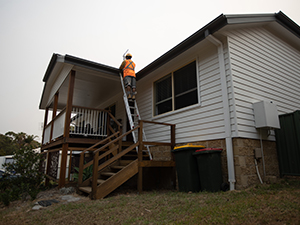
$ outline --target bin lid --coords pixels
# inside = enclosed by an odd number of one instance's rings
[[[205,148],[205,146],[201,145],[185,144],[187,145],[177,146],[175,147],[174,150],[171,151],[174,152],[185,150],[197,150]]]
[[[194,148],[201,149],[206,147],[202,145],[187,144],[186,145],[178,146],[175,147],[174,150],[184,148]]]
[[[204,149],[199,149],[194,152],[196,153],[193,153],[193,155],[211,153],[221,153],[223,149],[221,148],[202,148]]]

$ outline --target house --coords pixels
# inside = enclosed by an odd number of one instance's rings
[[[158,166],[173,167],[174,163],[170,151],[176,145],[190,143],[201,144],[207,147],[223,148],[222,161],[224,181],[228,181],[231,190],[245,188],[259,182],[259,173],[265,182],[272,182],[278,178],[279,170],[274,129],[279,129],[277,120],[279,115],[293,112],[300,109],[300,27],[283,13],[239,15],[221,15],[141,70],[137,74],[137,82],[138,90],[137,101],[142,119],[141,126],[137,129],[146,131],[147,142],[141,140],[142,134],[140,130],[139,148],[149,143],[153,157],[152,161],[143,160],[141,151],[138,163],[132,167],[139,178],[139,188],[142,189],[143,171],[144,165],[154,168]],[[61,168],[65,167],[67,155],[73,151],[92,152],[95,157],[100,151],[95,145],[97,141],[106,140],[98,145],[108,147],[106,151],[111,151],[111,158],[119,154],[116,149],[126,145],[135,148],[130,142],[129,138],[121,135],[130,132],[128,128],[118,69],[68,55],[53,54],[43,80],[45,84],[40,104],[40,109],[45,109],[45,125],[42,149],[48,157],[47,167],[58,161],[50,159],[57,157],[57,150],[62,152]],[[255,115],[254,104],[261,104],[268,109]],[[65,171],[61,170],[59,181],[61,186],[65,185]],[[265,115],[267,123],[263,126],[257,123]],[[119,144],[107,142],[109,135],[114,135],[110,140],[117,139]],[[94,177],[93,185],[95,190],[97,181]],[[92,164],[97,169],[96,161]],[[109,124],[114,124],[114,130]]]

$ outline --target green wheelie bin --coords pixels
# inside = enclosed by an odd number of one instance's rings
[[[179,191],[184,192],[198,192],[201,190],[199,176],[198,171],[197,162],[195,157],[193,157],[193,153],[198,149],[205,148],[204,146],[200,145],[194,145],[188,144],[183,146],[175,147],[172,151],[174,154],[176,164],[176,168],[178,180],[178,185]]]
[[[200,149],[194,152],[193,155],[197,161],[198,166],[198,170],[200,181],[201,191],[205,191],[214,192],[220,191],[223,181],[222,177],[221,156],[222,149],[218,148],[206,148],[204,149]]]

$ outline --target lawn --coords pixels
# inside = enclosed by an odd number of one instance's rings
[[[78,202],[54,204],[41,210],[35,211],[31,210],[35,201],[12,203],[8,208],[1,205],[0,214],[0,224],[53,224],[57,225],[64,224],[83,224],[87,225],[92,224],[300,224],[300,181],[283,179],[280,183],[268,185],[260,185],[241,191],[233,191],[213,193],[202,192],[198,193],[183,193],[175,191],[160,191],[144,192],[138,195],[135,191],[125,192],[117,192],[102,200],[90,200],[86,198]]]

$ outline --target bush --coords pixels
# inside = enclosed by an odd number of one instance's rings
[[[13,201],[21,198],[25,199],[29,195],[33,201],[40,190],[44,175],[42,171],[40,171],[40,163],[42,162],[42,158],[40,154],[33,151],[30,145],[22,147],[15,152],[14,159],[14,163],[4,164],[4,166],[9,175],[4,176],[1,181],[0,190],[1,201],[6,205],[8,205],[10,201]],[[13,174],[13,176],[10,175]]]

